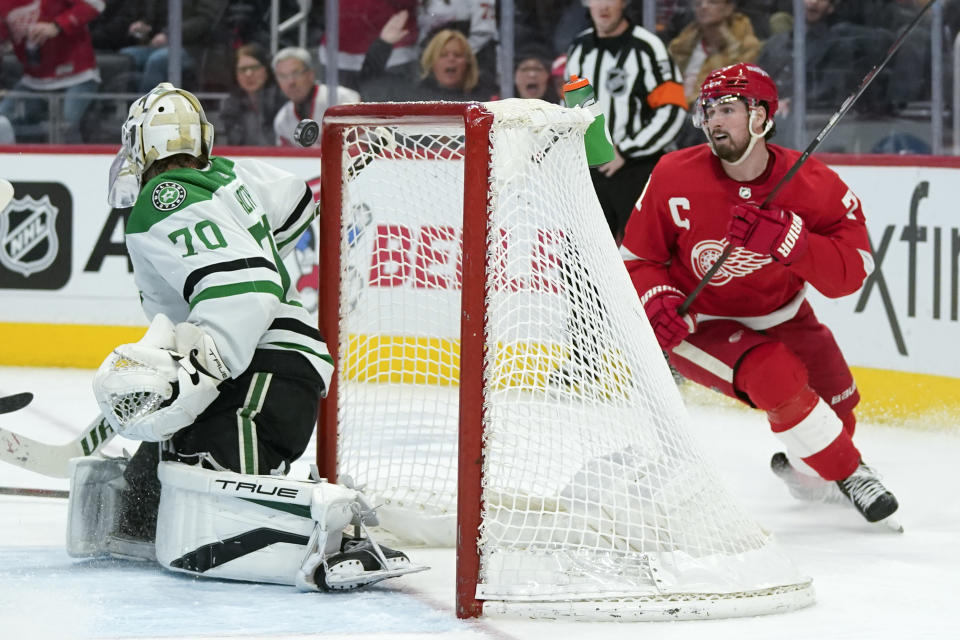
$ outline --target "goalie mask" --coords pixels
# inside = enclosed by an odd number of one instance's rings
[[[732,100],[742,100],[746,105],[749,113],[748,124],[751,139],[749,144],[739,159],[731,164],[736,165],[743,161],[750,153],[757,141],[768,133],[773,126],[773,118],[778,106],[778,95],[776,86],[771,77],[762,69],[756,65],[745,63],[739,63],[711,71],[705,79],[701,87],[700,94],[694,106],[692,116],[694,126],[703,130],[707,134],[706,125],[708,120],[707,113],[708,109]],[[755,120],[762,116],[758,108],[762,102],[766,108],[766,122],[759,133],[754,131]],[[716,153],[709,135],[706,136],[712,150]]]
[[[191,93],[165,82],[159,84],[150,92],[132,103],[126,120],[122,127],[122,147],[111,168],[108,200],[112,207],[127,207],[133,205],[142,185],[142,177],[152,164],[158,160],[179,154],[185,154],[199,158],[208,158],[212,148],[214,130],[197,98]]]

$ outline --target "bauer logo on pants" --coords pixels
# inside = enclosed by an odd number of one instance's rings
[[[65,187],[58,183],[14,183],[14,197],[0,215],[0,288],[43,289],[58,289],[65,285],[70,276],[71,264],[72,198]]]

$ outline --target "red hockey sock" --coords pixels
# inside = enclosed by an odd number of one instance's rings
[[[805,462],[826,480],[840,480],[852,473],[861,457],[851,438],[855,421],[851,412],[842,422],[824,401],[808,386],[807,372],[801,361],[781,343],[767,343],[750,350],[739,366],[735,382],[738,388],[746,393],[757,407],[765,410],[773,432],[786,444],[788,451]]]
[[[844,431],[852,438],[855,432],[856,422],[856,418],[854,413],[850,412],[841,418],[844,427]]]

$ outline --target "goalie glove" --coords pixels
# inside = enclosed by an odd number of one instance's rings
[[[230,376],[212,338],[195,325],[182,323],[174,327],[168,318],[158,313],[146,335],[139,342],[118,346],[102,364],[94,378],[94,393],[104,415],[119,434],[132,439],[151,441],[165,440],[181,429],[191,424],[218,397],[218,384]]]
[[[751,203],[734,205],[731,209],[731,219],[728,224],[727,239],[732,245],[742,247],[759,254],[772,256],[774,260],[788,266],[806,252],[808,243],[808,232],[802,218],[793,212],[777,209],[762,209]]]

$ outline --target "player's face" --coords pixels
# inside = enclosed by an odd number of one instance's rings
[[[296,104],[304,101],[309,95],[315,83],[315,77],[313,71],[300,60],[295,58],[288,58],[277,62],[275,70],[275,74],[278,85],[285,96]]]
[[[703,127],[706,134],[712,143],[717,155],[723,160],[734,162],[740,159],[750,142],[750,135],[748,122],[749,114],[746,104],[740,99],[722,99],[703,108]]]
[[[462,89],[466,79],[468,59],[463,44],[458,40],[451,38],[442,48],[432,67],[433,73],[439,86],[451,89]]]

